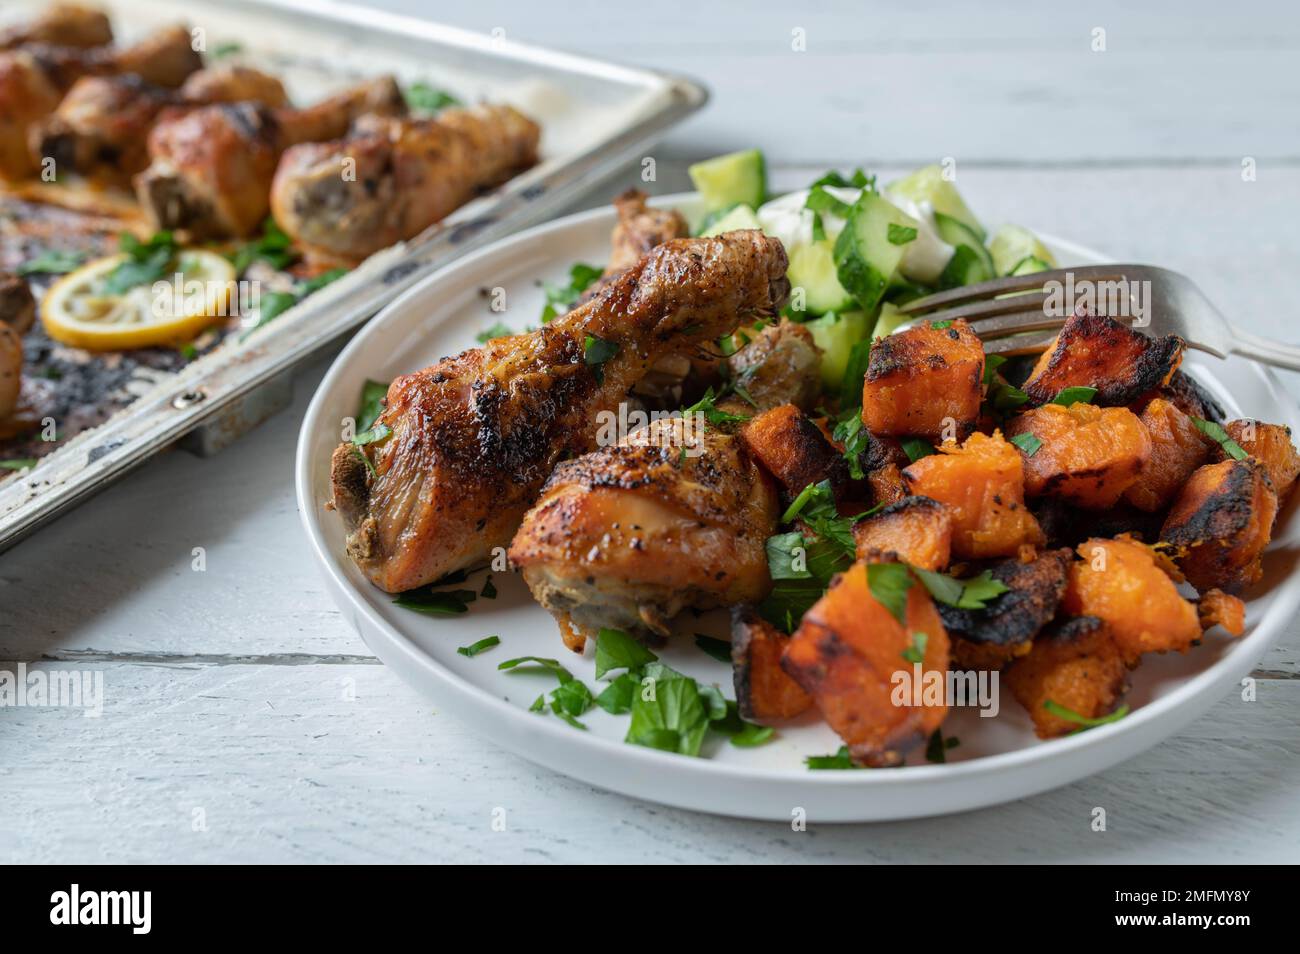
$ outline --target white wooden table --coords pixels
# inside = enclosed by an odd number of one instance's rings
[[[0,709],[0,861],[557,861],[688,862],[833,860],[896,861],[1294,861],[1300,853],[1300,623],[1260,665],[1258,702],[1228,696],[1190,730],[1114,770],[1034,799],[957,817],[886,825],[790,828],[684,813],[594,790],[494,748],[411,690],[375,660],[323,593],[299,527],[291,481],[297,426],[325,364],[302,372],[293,408],[211,461],[172,452],[0,558],[0,658],[104,670],[107,701],[101,719],[62,709]],[[797,186],[832,165],[862,165],[887,174],[952,155],[966,199],[989,220],[1016,221],[1131,258],[1187,270],[1249,330],[1297,339],[1293,285],[1300,268],[1299,18],[1290,4],[1177,3],[1161,12],[1123,12],[1122,5],[988,4],[821,4],[823,13],[765,0],[729,17],[715,5],[666,0],[655,6],[572,0],[563,12],[518,0],[487,0],[437,9],[416,0],[376,0],[376,6],[440,17],[477,30],[688,72],[712,86],[712,106],[657,147],[660,192],[684,187],[687,160],[756,143],[768,152],[778,185]],[[1109,831],[1089,831],[1092,807],[1107,807]],[[634,179],[632,170],[585,203],[592,206]],[[192,547],[206,548],[206,571],[192,570]],[[506,808],[506,831],[491,828],[494,808]],[[1241,177],[1245,157],[1255,160],[1255,182]],[[1105,29],[1105,52],[1094,52],[1095,28]],[[807,50],[790,48],[801,27]]]

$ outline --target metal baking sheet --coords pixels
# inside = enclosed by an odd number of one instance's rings
[[[292,369],[346,333],[429,272],[470,251],[545,218],[636,157],[666,129],[702,106],[708,95],[702,87],[686,78],[518,44],[499,30],[487,35],[323,0],[194,0],[183,5],[155,0],[109,0],[100,5],[111,15],[120,42],[181,19],[197,31],[208,52],[237,45],[243,58],[281,76],[294,102],[307,103],[358,79],[390,71],[403,83],[424,82],[469,102],[489,100],[513,104],[537,120],[543,128],[540,164],[489,194],[472,201],[416,239],[375,254],[352,273],[320,291],[243,341],[235,336],[178,370],[156,371],[134,384],[140,396],[99,426],[76,435],[30,469],[0,482],[0,551],[160,451],[178,443],[204,454],[214,452],[288,403]],[[5,3],[0,23],[29,16],[46,4],[37,2]]]

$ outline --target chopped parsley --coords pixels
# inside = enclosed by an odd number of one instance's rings
[[[928,740],[925,753],[926,760],[933,763],[946,763],[946,754],[947,750],[957,747],[960,743],[956,737],[944,737],[940,728],[936,728]]]
[[[835,754],[822,756],[809,756],[805,758],[805,763],[809,770],[840,770],[859,769],[860,767],[853,762],[847,746],[841,746]]]
[[[1010,384],[998,373],[998,369],[1007,361],[1003,355],[986,355],[983,382],[985,386],[985,404],[1000,417],[1029,402],[1029,397],[1024,391]]]
[[[416,82],[407,87],[404,93],[404,97],[408,106],[413,112],[427,114],[436,113],[448,107],[461,105],[461,101],[446,91],[435,88],[423,82]]]
[[[936,453],[932,444],[926,439],[915,437],[904,438],[900,443],[909,460],[913,462]]]
[[[487,650],[500,644],[501,640],[498,636],[493,635],[484,638],[468,646],[458,647],[457,652],[461,655],[468,657],[473,657],[478,655]]]
[[[543,324],[550,322],[554,317],[567,312],[578,299],[602,274],[602,268],[583,263],[575,263],[570,269],[568,285],[558,285],[547,282],[541,282],[546,298],[546,304],[540,317]]]
[[[584,341],[584,360],[586,365],[592,368],[598,384],[603,383],[603,364],[618,354],[620,350],[620,344],[588,334]]]
[[[35,466],[37,459],[33,458],[17,458],[0,461],[0,469],[18,471],[29,469]]]
[[[403,593],[394,600],[394,604],[426,615],[447,617],[465,614],[468,610],[468,604],[477,599],[477,592],[467,589],[445,590],[433,590],[434,583]]]
[[[1084,386],[1071,386],[1062,389],[1049,403],[1068,407],[1076,403],[1090,404],[1097,392],[1096,388]]]
[[[476,335],[476,339],[479,343],[484,344],[494,339],[509,336],[513,334],[512,329],[501,321],[497,321],[493,325]]]
[[[1250,456],[1228,433],[1220,424],[1192,416],[1192,421],[1196,428],[1220,445],[1226,454],[1235,460],[1243,460]]]
[[[1084,716],[1049,699],[1044,701],[1043,706],[1049,712],[1057,717],[1081,726],[1076,732],[1082,731],[1102,725],[1118,721],[1128,715],[1129,709],[1127,704],[1121,706],[1113,712],[1104,716],[1092,718]]]
[[[718,397],[715,393],[714,388],[710,386],[701,399],[689,407],[681,409],[683,417],[699,413],[703,415],[708,423],[718,426],[736,423],[742,423],[749,420],[749,416],[727,412],[717,408],[716,401]]]
[[[367,379],[363,386],[360,405],[355,419],[357,429],[364,430],[370,429],[383,411],[389,384]]]
[[[46,250],[36,257],[22,263],[17,269],[18,274],[24,276],[36,274],[65,274],[78,268],[87,259],[85,253],[74,251]]]
[[[1041,448],[1042,442],[1037,436],[1030,432],[1013,435],[1008,441],[1024,452],[1026,456],[1031,457]]]
[[[103,292],[108,295],[120,295],[138,286],[154,283],[171,273],[180,250],[172,232],[160,230],[143,243],[130,232],[122,232],[119,237],[120,252],[126,257],[103,280]]]
[[[923,662],[929,635],[923,632],[914,632],[911,636],[911,641],[908,647],[900,654],[905,661],[915,664],[919,664]]]
[[[601,628],[597,634],[595,657],[596,678],[601,678],[609,672],[618,669],[635,670],[657,660],[657,656],[624,631],[612,628]]]
[[[375,423],[369,428],[362,432],[355,435],[352,443],[358,447],[373,443],[379,442],[387,438],[391,433],[391,428],[382,423]]]
[[[917,567],[911,568],[935,600],[953,607],[971,610],[985,609],[990,601],[1008,591],[1006,584],[992,576],[991,571],[986,570],[974,577],[964,580],[960,580],[946,574]]]
[[[907,565],[899,563],[877,563],[866,566],[869,591],[875,600],[886,608],[901,624],[906,625],[906,613],[908,593],[915,581]]]
[[[731,653],[731,643],[727,641],[697,633],[694,637],[694,641],[697,648],[717,661],[730,664],[732,660]]]
[[[890,222],[888,226],[887,237],[889,243],[898,246],[906,245],[914,241],[918,235],[918,231],[915,227],[905,226]]]
[[[273,217],[268,216],[263,223],[261,233],[259,237],[240,246],[231,258],[237,273],[242,274],[252,264],[257,261],[264,261],[276,270],[283,270],[293,263],[298,257],[292,248],[292,238],[278,226]]]

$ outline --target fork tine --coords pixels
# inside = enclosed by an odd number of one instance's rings
[[[937,321],[961,318],[974,325],[999,316],[1033,312],[1042,313],[1044,304],[1047,298],[1046,293],[1040,291],[1023,293],[964,304],[923,315],[925,321]]]
[[[910,302],[900,308],[901,312],[911,315],[919,315],[969,302],[987,299],[1010,293],[1030,291],[1041,291],[1047,282],[1065,283],[1067,275],[1073,275],[1074,280],[1100,281],[1121,278],[1140,267],[1121,264],[1073,267],[1007,277],[939,292]]]
[[[1042,333],[1007,336],[987,343],[985,349],[985,354],[997,354],[1007,356],[1014,356],[1040,353],[1053,343],[1056,337],[1055,332]]]

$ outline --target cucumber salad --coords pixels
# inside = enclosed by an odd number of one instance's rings
[[[939,164],[927,166],[893,183],[882,184],[859,169],[848,176],[830,171],[804,189],[773,198],[769,193],[765,157],[756,149],[725,155],[693,165],[688,171],[704,203],[705,214],[695,230],[706,237],[740,229],[756,229],[781,240],[787,252],[792,293],[786,316],[804,322],[823,352],[822,377],[828,390],[838,389],[855,362],[853,349],[866,350],[871,340],[891,333],[906,319],[898,308],[908,301],[943,289],[1056,268],[1052,253],[1028,229],[1003,224],[990,237]]]

